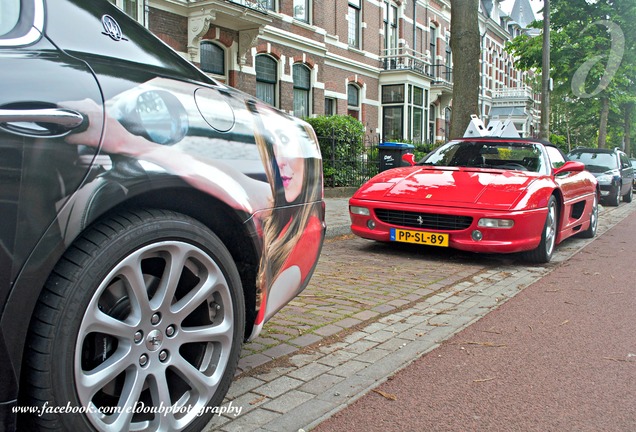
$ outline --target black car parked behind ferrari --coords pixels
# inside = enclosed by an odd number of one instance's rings
[[[584,163],[587,170],[591,172],[597,179],[601,192],[601,199],[613,206],[619,206],[621,198],[628,203],[632,201],[632,186],[634,178],[634,170],[626,154],[618,149],[578,148],[568,154],[568,159]]]

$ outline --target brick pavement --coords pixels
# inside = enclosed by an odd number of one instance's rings
[[[454,334],[479,319],[575,253],[591,240],[571,239],[559,245],[552,262],[546,266],[527,266],[510,257],[473,255],[447,251],[419,253],[409,245],[388,247],[352,237],[327,240],[310,286],[296,299],[277,314],[266,326],[262,335],[244,347],[238,376],[229,391],[225,403],[242,409],[241,415],[215,417],[208,426],[208,431],[295,431],[309,429],[369,391],[391,375]],[[636,209],[636,203],[601,210],[599,236]],[[347,221],[340,212],[346,208],[346,199],[328,200],[327,223]]]

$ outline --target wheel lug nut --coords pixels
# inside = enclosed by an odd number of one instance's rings
[[[159,323],[161,319],[161,317],[160,313],[156,313],[152,315],[151,320],[151,324],[155,325]]]
[[[159,359],[161,362],[165,362],[167,360],[168,356],[168,352],[166,350],[162,350],[159,354]]]
[[[148,356],[146,354],[142,354],[139,359],[139,362],[140,366],[144,367],[148,362]]]
[[[140,330],[134,334],[134,341],[135,343],[139,343],[142,341],[143,337],[143,332]]]
[[[175,334],[175,327],[172,325],[171,325],[167,327],[165,332],[166,334],[166,336],[171,337]]]

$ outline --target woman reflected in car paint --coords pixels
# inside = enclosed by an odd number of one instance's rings
[[[301,291],[310,276],[319,253],[322,237],[322,224],[319,217],[322,207],[322,182],[312,181],[322,176],[322,168],[319,150],[313,129],[263,103],[253,101],[248,103],[248,108],[254,113],[257,126],[255,135],[259,150],[263,152],[262,159],[271,162],[264,167],[270,182],[274,199],[272,212],[263,220],[264,245],[258,281],[261,292],[260,307],[256,321],[257,326],[261,326],[265,320],[280,309]]]
[[[265,182],[255,180],[238,171],[229,164],[216,160],[200,160],[191,155],[174,147],[158,144],[138,135],[132,134],[116,119],[106,114],[105,119],[100,106],[90,99],[79,101],[69,101],[59,104],[66,108],[76,110],[87,117],[89,126],[82,132],[68,135],[65,140],[71,144],[99,147],[101,141],[101,151],[113,155],[121,155],[154,163],[170,173],[178,176],[196,188],[214,196],[227,203],[231,203],[233,207],[251,214],[267,206],[271,198],[268,194],[269,188]],[[245,191],[262,190],[260,194],[253,194],[260,198],[260,202],[249,201]],[[103,138],[101,138],[101,125],[105,121]]]

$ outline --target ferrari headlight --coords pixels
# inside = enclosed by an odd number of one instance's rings
[[[350,206],[350,211],[353,215],[354,214],[365,216],[370,216],[370,211],[368,208],[355,206]]]
[[[514,221],[509,219],[484,218],[481,218],[478,223],[478,227],[493,228],[512,228],[514,225]]]

